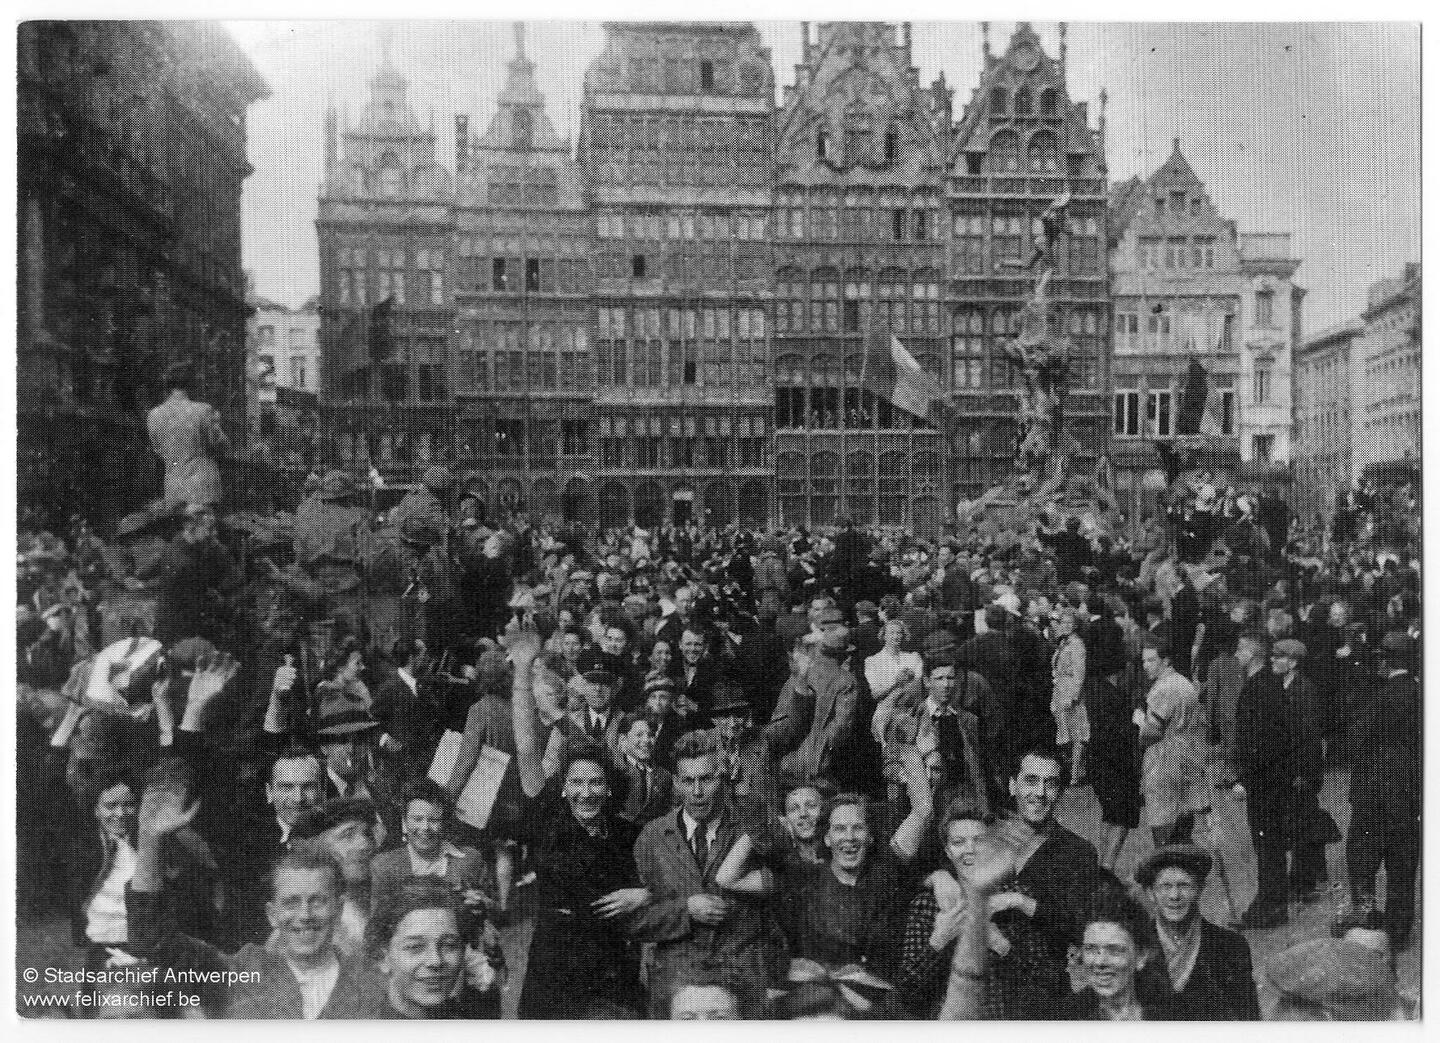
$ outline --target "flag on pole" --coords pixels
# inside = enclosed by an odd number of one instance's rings
[[[935,405],[944,400],[944,389],[934,377],[925,372],[911,352],[892,334],[890,338],[890,351],[895,373],[894,385],[888,396],[896,407],[923,419],[928,419]]]
[[[1193,435],[1201,432],[1202,419],[1206,411],[1209,388],[1208,373],[1198,361],[1192,360],[1190,363],[1177,417],[1176,430],[1179,435]]]

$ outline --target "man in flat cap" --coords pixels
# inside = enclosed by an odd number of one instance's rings
[[[1247,929],[1264,929],[1288,923],[1287,852],[1294,851],[1297,872],[1302,858],[1296,845],[1298,811],[1308,792],[1312,801],[1323,771],[1323,760],[1310,709],[1298,697],[1305,693],[1283,687],[1284,676],[1298,676],[1296,655],[1303,658],[1304,646],[1290,638],[1277,642],[1272,658],[1268,635],[1260,631],[1249,631],[1237,638],[1236,657],[1245,675],[1237,705],[1236,738],[1237,795],[1244,799],[1257,862],[1258,892],[1240,922]]]
[[[551,732],[544,762],[547,775],[564,763],[567,749],[589,745],[601,747],[613,762],[621,756],[619,732],[622,714],[615,703],[619,680],[612,671],[598,665],[592,665],[570,679],[568,687],[572,707],[557,723]]]
[[[1166,1020],[1232,1021],[1261,1019],[1249,945],[1242,935],[1213,924],[1200,915],[1199,902],[1212,866],[1212,855],[1192,843],[1159,847],[1141,862],[1135,873],[1136,883],[1146,891],[1153,911],[1153,931],[1161,959],[1150,961],[1142,975],[1142,991],[1149,988],[1151,1002]]]
[[[1379,653],[1380,683],[1369,700],[1359,709],[1352,729],[1350,746],[1354,756],[1349,794],[1352,810],[1346,846],[1346,855],[1353,900],[1358,908],[1376,907],[1376,875],[1383,864],[1386,875],[1386,900],[1381,922],[1396,950],[1408,944],[1414,917],[1414,893],[1421,846],[1422,742],[1421,686],[1414,673],[1418,648],[1415,639],[1404,631],[1392,630],[1381,639]]]

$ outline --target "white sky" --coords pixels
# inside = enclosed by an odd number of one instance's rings
[[[1296,278],[1307,290],[1305,329],[1312,333],[1358,314],[1372,280],[1397,275],[1404,262],[1420,258],[1420,32],[1417,24],[1069,24],[1070,96],[1091,102],[1092,124],[1102,86],[1108,90],[1108,152],[1111,180],[1148,175],[1166,159],[1174,136],[1224,214],[1239,221],[1241,232],[1289,231],[1302,265]],[[295,305],[319,291],[314,222],[322,161],[322,117],[328,100],[358,116],[380,57],[379,26],[391,27],[393,61],[412,84],[411,102],[423,123],[434,113],[439,162],[453,168],[453,114],[463,112],[483,131],[514,48],[509,22],[250,21],[225,23],[272,88],[273,97],[250,108],[249,155],[255,170],[244,186],[244,256],[260,294]],[[530,22],[527,43],[552,120],[562,135],[577,131],[583,70],[603,46],[599,22]],[[924,84],[943,71],[955,94],[957,118],[979,80],[981,31],[977,22],[915,22],[914,55]],[[799,21],[757,23],[772,53],[778,88],[792,82],[800,44]],[[1036,23],[1049,54],[1059,51],[1056,24]],[[1003,51],[1014,23],[993,22],[993,49]]]

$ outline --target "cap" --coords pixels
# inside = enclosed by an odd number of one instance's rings
[[[1009,614],[1017,618],[1023,617],[1019,596],[1011,592],[1006,592],[997,597],[993,603]]]
[[[1150,887],[1160,871],[1166,868],[1180,868],[1192,876],[1202,887],[1213,865],[1213,858],[1207,851],[1193,844],[1172,844],[1154,850],[1138,866],[1135,873],[1135,879],[1141,886]]]
[[[878,615],[878,606],[873,601],[867,600],[861,600],[855,604],[854,609],[857,616],[874,616]]]
[[[1296,659],[1304,659],[1307,654],[1306,646],[1301,642],[1292,638],[1286,638],[1274,643],[1272,647],[1272,655]]]
[[[328,802],[319,808],[311,809],[303,813],[291,829],[290,836],[296,839],[308,839],[316,837],[343,823],[352,822],[371,824],[376,820],[376,807],[371,801],[362,799],[339,799]]]
[[[674,693],[677,688],[676,682],[671,678],[663,674],[653,673],[645,679],[643,686],[643,694],[648,697],[652,692],[662,690]]]
[[[605,667],[594,666],[583,671],[581,675],[585,681],[592,685],[614,688],[618,687],[619,680],[615,673]]]

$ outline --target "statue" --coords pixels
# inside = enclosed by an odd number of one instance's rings
[[[1064,228],[1068,194],[1057,199],[1041,218],[1042,238],[1028,262],[1008,262],[1011,266],[1031,269],[1043,262],[1033,295],[1023,308],[1020,334],[1002,349],[1012,363],[1020,369],[1024,384],[1019,403],[1022,435],[1017,455],[1025,472],[1044,470],[1047,463],[1055,462],[1057,471],[1062,471],[1069,447],[1060,443],[1061,393],[1068,377],[1068,341],[1063,337],[1053,338],[1049,329],[1051,312],[1048,290],[1054,272],[1056,242]]]

